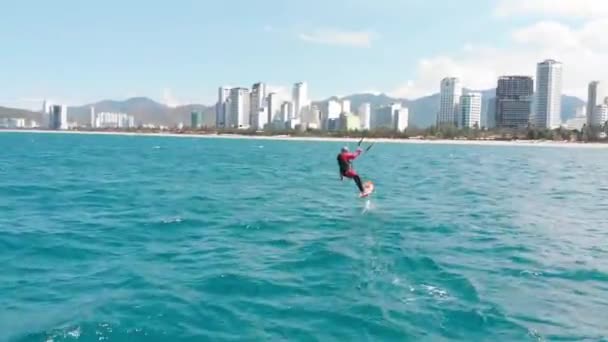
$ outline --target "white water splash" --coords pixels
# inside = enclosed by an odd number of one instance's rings
[[[375,207],[372,203],[371,199],[367,199],[365,202],[364,209],[363,207],[362,214],[365,214],[375,209]]]

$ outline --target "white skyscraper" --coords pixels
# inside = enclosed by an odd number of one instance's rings
[[[537,64],[536,95],[535,101],[536,103],[536,109],[533,117],[532,124],[539,128],[548,128],[552,129],[560,126],[561,118],[562,73],[562,64],[554,60],[546,60]]]
[[[322,117],[322,113],[320,109],[316,106],[312,106],[310,112],[310,120],[308,124],[308,128],[314,129],[318,129],[321,128]]]
[[[49,101],[45,100],[43,102],[41,115],[41,125],[46,127],[50,127],[50,116],[53,104]]]
[[[90,108],[90,127],[92,128],[96,128],[96,120],[95,109],[92,105]]]
[[[306,82],[295,83],[293,90],[292,98],[293,102],[293,111],[292,118],[300,119],[302,116],[306,116],[306,109],[310,106],[310,102],[308,98],[308,88]]]
[[[333,120],[340,120],[340,115],[342,111],[342,103],[332,99],[327,102],[326,107],[321,109],[321,128],[326,130],[329,129],[329,122]]]
[[[351,101],[346,99],[343,99],[342,102],[342,113],[346,113],[347,114],[351,113]]]
[[[248,88],[232,88],[230,94],[230,126],[234,128],[243,129],[249,128],[250,124],[250,116],[251,112],[250,101],[250,94]]]
[[[371,127],[371,104],[369,103],[363,103],[358,109],[358,114],[360,118],[361,125],[361,129],[364,130],[369,130]]]
[[[460,120],[459,127],[468,128],[481,128],[482,97],[482,93],[468,93],[460,97],[460,105],[459,103],[460,112],[459,116]]]
[[[251,113],[249,120],[251,121],[250,125],[258,129],[263,129],[265,126],[259,127],[260,119],[263,122],[268,122],[268,117],[259,119],[258,115],[262,112],[260,109],[263,109],[266,104],[265,102],[266,96],[266,85],[263,83],[255,83],[251,88],[251,92],[250,96],[251,98],[249,102],[250,108],[249,112]]]
[[[450,77],[449,78],[445,78],[441,81],[440,98],[440,109],[437,118],[437,125],[458,125],[458,108],[460,97],[462,94],[462,86],[460,81],[458,78]]]
[[[220,87],[218,90],[218,101],[216,104],[216,127],[221,128],[228,126],[229,118],[226,116],[229,115],[230,111],[228,100],[230,96],[231,88],[227,87]]]
[[[135,128],[134,117],[125,113],[107,112],[100,112],[95,115],[95,127],[100,128]]]
[[[259,112],[260,114],[260,109],[263,109],[265,107],[266,89],[266,85],[263,83],[257,83],[252,86],[250,97],[250,101],[251,125],[255,127],[257,126],[260,120],[258,117]],[[263,121],[267,122],[267,118],[264,118]]]
[[[589,122],[588,120],[588,125],[595,127],[603,127],[603,125],[605,125],[608,120],[608,104],[603,103],[599,105],[598,105],[593,109],[593,113],[592,117],[593,121]]]
[[[257,114],[256,115],[252,115],[252,127],[257,130],[261,130],[265,129],[268,123],[268,116],[267,109],[266,107],[262,107],[257,110]]]
[[[604,99],[606,95],[605,88],[603,83],[599,81],[594,81],[589,84],[588,89],[587,114],[587,125],[593,126],[600,122],[602,118],[595,118],[596,108],[600,105],[604,103]]]
[[[281,118],[281,105],[278,94],[274,93],[269,93],[267,99],[267,106],[268,120],[267,118],[268,123],[275,123],[281,120],[284,124],[285,120]]]
[[[403,132],[404,131],[408,128],[409,122],[409,109],[405,107],[401,107],[403,108],[396,109],[394,113],[393,119],[394,123],[394,129],[399,132]]]
[[[290,101],[286,101],[282,103],[281,108],[281,120],[279,121],[286,123],[290,120],[290,117],[293,110],[293,103],[289,102]]]

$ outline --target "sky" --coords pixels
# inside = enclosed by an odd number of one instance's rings
[[[585,98],[589,81],[608,79],[608,0],[307,0],[303,1],[263,0],[202,1],[192,0],[157,1],[129,0],[22,0],[18,1],[0,0],[0,105],[21,108],[39,109],[44,98],[70,105],[81,105],[105,99],[121,100],[136,96],[145,96],[172,106],[191,103],[214,104],[220,85],[248,87],[262,80],[274,91],[286,95],[294,82],[307,81],[313,100],[364,92],[381,93],[412,99],[438,92],[440,80],[448,76],[460,77],[467,88],[484,89],[495,87],[497,76],[508,74],[534,75],[536,63],[551,57],[564,63],[564,93]]]

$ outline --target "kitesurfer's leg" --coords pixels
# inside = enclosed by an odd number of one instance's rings
[[[358,175],[355,175],[353,178],[355,182],[361,193],[364,193],[364,189],[360,178]]]

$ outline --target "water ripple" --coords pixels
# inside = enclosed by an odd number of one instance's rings
[[[354,183],[336,180],[335,155],[341,143],[263,141],[221,140],[60,135],[0,134],[0,264],[0,341],[239,341],[243,340],[318,341],[498,341],[608,340],[608,328],[604,320],[608,299],[608,228],[604,214],[608,206],[608,163],[601,150],[547,148],[377,144],[373,152],[356,162],[361,175],[376,182],[377,190],[370,206],[357,198]]]

